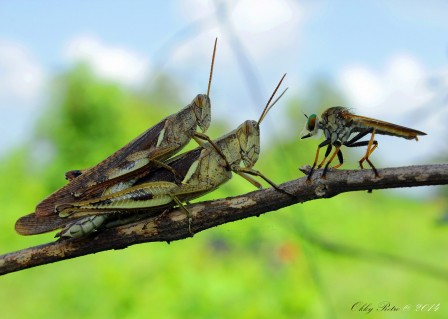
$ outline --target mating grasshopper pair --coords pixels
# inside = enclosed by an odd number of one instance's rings
[[[270,103],[282,81],[283,77],[266,106],[258,121],[245,121],[237,129],[214,141],[204,134],[210,123],[210,106],[209,93],[216,49],[215,43],[207,95],[198,95],[192,103],[177,113],[166,118],[94,167],[83,171],[71,171],[66,174],[69,183],[42,201],[36,208],[36,212],[20,218],[16,224],[16,229],[20,234],[27,235],[42,233],[61,228],[64,229],[56,236],[65,237],[81,237],[102,227],[106,227],[109,222],[113,224],[123,217],[156,215],[176,205],[185,210],[189,217],[189,228],[191,223],[191,216],[182,203],[201,196],[217,188],[231,178],[233,171],[258,187],[262,186],[248,175],[259,176],[277,189],[276,185],[262,174],[252,168],[258,159],[260,148],[260,125],[269,110],[278,100],[271,105]],[[195,139],[201,146],[193,150],[171,158],[191,140]],[[198,126],[202,129],[203,133],[196,132]]]

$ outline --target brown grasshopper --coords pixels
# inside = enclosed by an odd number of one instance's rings
[[[179,152],[192,138],[201,146],[203,140],[211,142],[210,138],[205,133],[210,125],[211,115],[211,105],[209,97],[210,87],[212,78],[217,39],[216,38],[213,53],[207,94],[198,94],[192,102],[177,113],[170,115],[154,126],[149,129],[94,167],[82,171],[76,170],[65,173],[69,183],[45,199],[37,205],[35,212],[37,217],[54,215],[56,204],[69,203],[87,198],[92,198],[103,195],[104,191],[110,188],[109,193],[124,189],[137,179],[145,175],[151,166],[165,166],[162,162]],[[20,219],[16,228],[19,233],[26,234],[26,229],[20,228]],[[202,132],[197,132],[198,125]]]
[[[258,121],[246,121],[233,131],[214,141],[219,151],[207,143],[193,150],[177,156],[164,162],[169,167],[177,172],[183,178],[180,184],[175,177],[167,167],[154,168],[150,173],[136,181],[132,187],[99,197],[88,200],[59,205],[55,208],[59,212],[60,220],[52,218],[44,227],[42,223],[38,225],[40,233],[46,227],[45,231],[56,229],[64,225],[61,220],[65,219],[66,227],[57,235],[63,237],[79,237],[92,232],[111,223],[115,225],[131,214],[141,213],[141,216],[156,215],[175,205],[181,207],[189,217],[189,227],[191,223],[191,215],[182,203],[199,197],[214,190],[232,178],[232,171],[241,176],[260,189],[261,185],[248,175],[259,176],[275,188],[281,190],[271,180],[252,168],[258,159],[260,150],[260,125],[268,112],[280,98],[281,96],[271,105],[270,104],[284,77],[283,76],[261,115]],[[242,162],[245,167],[240,167]]]

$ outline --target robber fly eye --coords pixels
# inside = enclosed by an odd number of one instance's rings
[[[311,114],[313,115],[308,116],[308,118],[307,122],[306,127],[308,131],[314,131],[316,124],[316,118],[317,118],[316,114]]]

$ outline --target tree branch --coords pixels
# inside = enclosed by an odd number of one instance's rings
[[[382,169],[378,170],[380,177],[376,179],[371,170],[340,170],[330,171],[327,175],[327,179],[321,179],[319,171],[315,173],[311,183],[307,182],[305,177],[290,181],[279,186],[295,196],[289,196],[272,188],[255,191],[239,196],[198,203],[187,206],[193,216],[192,231],[196,233],[218,225],[262,214],[295,204],[322,198],[329,198],[345,192],[367,190],[448,184],[448,164],[438,164]],[[162,241],[173,241],[190,237],[186,215],[182,210],[176,209],[168,213],[155,217],[95,233],[88,237],[74,240],[61,240],[25,249],[0,256],[0,275],[9,273],[41,265],[112,249],[122,249],[135,244],[147,242]],[[300,169],[306,174],[311,167],[307,166]]]

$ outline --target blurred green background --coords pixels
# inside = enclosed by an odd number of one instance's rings
[[[302,176],[297,167],[311,163],[319,140],[298,140],[298,134],[305,123],[304,113],[319,113],[331,105],[352,106],[359,115],[372,116],[428,132],[419,142],[379,136],[379,147],[371,157],[378,168],[448,161],[448,149],[441,137],[447,134],[446,78],[446,6],[430,1],[423,6],[405,1],[319,2],[282,0],[240,1],[105,2],[83,3],[68,0],[64,7],[47,0],[41,5],[19,1],[0,4],[0,201],[3,207],[0,222],[0,255],[54,240],[54,233],[23,238],[13,231],[17,218],[33,211],[38,202],[66,183],[65,171],[93,166],[149,127],[188,104],[197,93],[204,93],[214,37],[220,36],[211,96],[212,124],[208,134],[214,139],[233,129],[246,119],[256,119],[283,72],[288,72],[285,85],[291,88],[262,124],[262,151],[255,167],[278,184]],[[118,251],[109,251],[0,276],[0,317],[11,318],[357,318],[448,318],[447,187],[413,189],[355,192],[285,208],[279,211],[217,227],[178,242],[142,244]],[[255,189],[236,175],[231,181],[203,200],[238,195]],[[346,149],[344,168],[355,169],[363,150]],[[410,305],[409,312],[376,311],[383,301],[399,308]],[[439,305],[438,311],[416,311],[418,305]],[[369,314],[358,309],[365,304],[375,309]]]
[[[448,314],[442,299],[446,294],[448,276],[446,250],[447,243],[446,227],[437,226],[435,222],[444,208],[443,200],[436,197],[417,200],[387,190],[344,194],[332,199],[314,201],[211,229],[180,242],[143,244],[118,251],[105,252],[14,273],[0,278],[0,310],[10,318],[137,318],[148,317],[171,318],[298,318],[357,317],[363,314],[350,309],[357,302],[376,304],[386,300],[396,306],[441,303],[440,310],[430,315],[442,318]],[[95,77],[86,65],[80,64],[56,78],[47,111],[38,122],[33,139],[10,152],[1,162],[0,199],[3,205],[2,231],[0,235],[1,254],[54,240],[52,234],[21,238],[13,230],[15,219],[31,210],[38,201],[65,183],[63,172],[71,169],[91,166],[161,119],[187,103],[178,99],[166,82],[145,91],[133,91]],[[264,148],[256,167],[279,183],[300,176],[296,167],[312,161],[316,143],[299,143],[293,134]],[[296,99],[284,106],[293,118],[297,118],[301,103],[325,105],[339,96],[319,81],[310,93],[311,100]],[[253,190],[252,185],[236,176],[220,189],[206,196],[207,199],[235,195]],[[209,135],[217,137],[234,128],[218,119],[214,119]],[[370,315],[376,318],[409,318],[408,314],[377,312]],[[347,152],[347,167],[354,167],[355,159]],[[372,251],[405,259],[398,261],[389,256],[375,255]],[[430,268],[421,270],[415,263],[423,263]],[[446,270],[439,274],[431,268]]]

